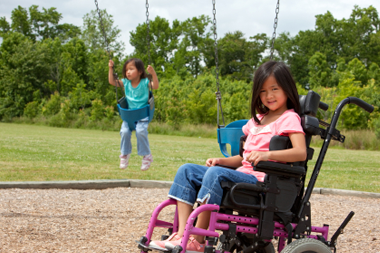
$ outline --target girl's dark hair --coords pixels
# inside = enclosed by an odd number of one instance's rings
[[[123,68],[123,78],[127,78],[126,75],[126,69],[127,65],[131,62],[135,62],[134,63],[138,72],[141,72],[140,79],[147,78],[147,73],[145,71],[144,63],[140,60],[142,59],[134,58],[130,58],[124,63]]]
[[[262,88],[263,84],[269,76],[273,76],[276,80],[278,85],[283,89],[287,97],[287,109],[294,109],[295,112],[299,114],[300,110],[299,96],[296,87],[295,82],[288,67],[283,62],[269,61],[260,66],[256,71],[254,75],[252,92],[251,109],[251,114],[255,121],[260,125],[260,121],[255,114],[266,114],[269,110],[262,102],[260,98],[260,92]]]

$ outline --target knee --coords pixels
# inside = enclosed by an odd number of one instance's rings
[[[192,164],[186,163],[188,164],[181,165],[178,169],[176,174],[186,175],[190,169],[191,165]]]
[[[147,130],[148,129],[136,127],[136,136],[141,137],[147,136],[148,133]]]
[[[222,173],[223,168],[217,167],[210,167],[206,172],[205,177],[215,178],[219,176],[218,175]]]
[[[122,128],[120,131],[120,135],[122,136],[126,136],[130,135],[130,130],[127,128]]]

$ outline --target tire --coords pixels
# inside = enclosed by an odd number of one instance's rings
[[[286,246],[281,252],[282,253],[330,253],[332,252],[330,248],[322,242],[318,240],[310,238],[305,238],[294,241]]]

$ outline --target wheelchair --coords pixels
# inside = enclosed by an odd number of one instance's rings
[[[329,228],[328,224],[321,227],[311,225],[311,204],[309,200],[331,140],[344,142],[345,137],[335,128],[341,111],[346,104],[354,104],[369,112],[374,110],[373,106],[356,97],[348,97],[341,101],[336,108],[330,124],[316,118],[318,108],[328,110],[328,105],[320,101],[320,95],[310,90],[307,95],[300,95],[301,115],[301,123],[305,133],[307,152],[307,161],[292,163],[259,162],[255,169],[266,173],[265,180],[254,185],[242,183],[221,182],[224,192],[221,206],[208,204],[202,205],[194,209],[188,219],[181,243],[172,250],[166,250],[161,252],[185,253],[188,239],[191,234],[205,236],[206,240],[205,253],[243,253],[250,252],[271,253],[276,252],[273,243],[277,242],[277,252],[285,253],[308,252],[327,253],[336,252],[337,239],[353,216],[354,212],[350,212],[328,242]],[[138,247],[142,253],[158,249],[153,249],[148,247],[155,227],[167,228],[170,234],[178,231],[178,219],[176,210],[173,222],[166,222],[157,218],[163,208],[172,205],[176,205],[176,200],[169,199],[164,201],[156,207],[151,216],[146,234],[138,242]],[[320,135],[324,141],[306,189],[305,184],[307,169],[307,162],[313,158],[314,150],[310,146],[312,136]],[[277,150],[291,148],[291,143],[288,137],[280,136],[274,136],[270,143],[270,150]],[[204,211],[211,211],[208,230],[194,227],[197,216]],[[163,235],[161,239],[165,240],[169,235]]]

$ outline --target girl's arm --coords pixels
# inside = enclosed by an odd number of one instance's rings
[[[113,70],[114,62],[111,60],[109,60],[109,72],[108,79],[110,84],[114,86],[116,86],[116,80],[114,78],[113,74]],[[118,81],[118,85],[119,83],[118,87],[122,87],[123,89],[124,85],[123,87],[123,82],[119,80]]]
[[[247,157],[247,161],[255,164],[256,166],[258,162],[263,161],[274,160],[284,162],[293,162],[302,161],[306,160],[307,154],[305,138],[303,133],[291,133],[289,135],[293,148],[288,149],[284,150],[268,151],[267,152],[253,151]]]
[[[150,65],[148,65],[147,70],[148,73],[152,75],[152,82],[151,82],[153,90],[154,89],[158,89],[159,87],[159,83],[156,72],[155,72],[154,68]]]
[[[236,168],[241,166],[243,158],[238,155],[235,156],[226,158],[211,158],[207,159],[206,164],[206,166],[211,167],[219,164],[220,165],[224,165],[230,167],[234,167]]]

